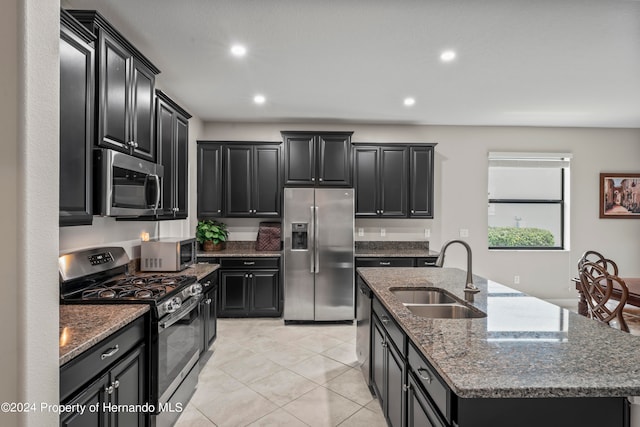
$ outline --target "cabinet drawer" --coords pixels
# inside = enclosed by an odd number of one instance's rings
[[[220,261],[221,268],[226,269],[250,269],[257,268],[264,269],[266,268],[271,269],[275,269],[279,268],[279,258],[221,258]]]
[[[434,256],[432,257],[422,257],[416,258],[416,266],[419,267],[435,267],[435,263],[438,257]]]
[[[373,300],[373,309],[388,335],[392,340],[402,356],[404,358],[406,354],[405,347],[405,335],[404,333],[393,319],[392,317],[375,297]]]
[[[356,267],[414,267],[414,258],[377,258],[356,258]]]
[[[451,411],[450,407],[451,397],[451,392],[449,388],[437,374],[430,364],[426,362],[420,353],[414,347],[411,343],[408,349],[408,358],[410,371],[414,373],[417,380],[424,388],[433,402],[448,421],[451,422]]]
[[[63,401],[76,390],[84,384],[92,380],[99,374],[107,369],[140,343],[142,342],[145,336],[145,316],[142,316],[120,330],[98,343],[90,349],[61,367],[60,370],[60,401]]]

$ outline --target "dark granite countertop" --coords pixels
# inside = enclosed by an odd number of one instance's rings
[[[640,338],[623,332],[500,284],[474,275],[474,281],[481,291],[475,295],[474,306],[488,314],[486,318],[464,319],[428,319],[415,316],[391,293],[390,288],[432,287],[441,288],[463,301],[466,272],[451,268],[359,268],[358,272],[413,342],[457,395],[464,398],[539,397],[640,396]]]
[[[207,252],[199,250],[197,253],[197,257],[201,258],[210,257],[208,258],[225,257],[282,257],[282,251],[257,251],[255,248],[255,241],[228,241],[224,250]]]
[[[128,324],[149,311],[149,306],[145,304],[97,304],[95,305],[60,305],[59,316],[59,366],[63,365]]]
[[[149,311],[149,306],[145,304],[61,304],[59,311],[59,331],[60,335],[59,348],[59,365],[63,365],[134,320]],[[195,275],[200,280],[219,268],[218,264],[196,264],[181,271],[173,273],[143,272],[136,272],[135,275],[144,276],[161,274],[166,275]]]

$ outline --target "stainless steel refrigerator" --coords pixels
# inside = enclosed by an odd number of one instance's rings
[[[332,321],[353,320],[354,316],[354,194],[353,189],[345,188],[284,188],[284,218],[283,225],[284,247],[284,321]]]

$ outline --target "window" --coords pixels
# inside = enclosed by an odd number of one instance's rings
[[[568,209],[567,198],[570,154],[564,153],[507,153],[489,152],[488,173],[488,249],[565,249],[565,219]]]

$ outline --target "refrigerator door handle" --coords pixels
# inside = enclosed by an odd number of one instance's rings
[[[318,206],[315,206],[315,215],[313,219],[314,225],[314,233],[315,231],[314,240],[314,254],[315,262],[314,260],[315,268],[315,272],[317,275],[320,271],[319,268],[319,262],[320,258],[319,253],[318,236],[319,236]]]
[[[315,206],[311,205],[310,208],[310,215],[309,236],[310,241],[309,244],[311,248],[310,265],[310,273],[313,274],[315,273],[315,263],[314,265],[315,257],[315,253],[317,249],[316,247],[315,230]]]

